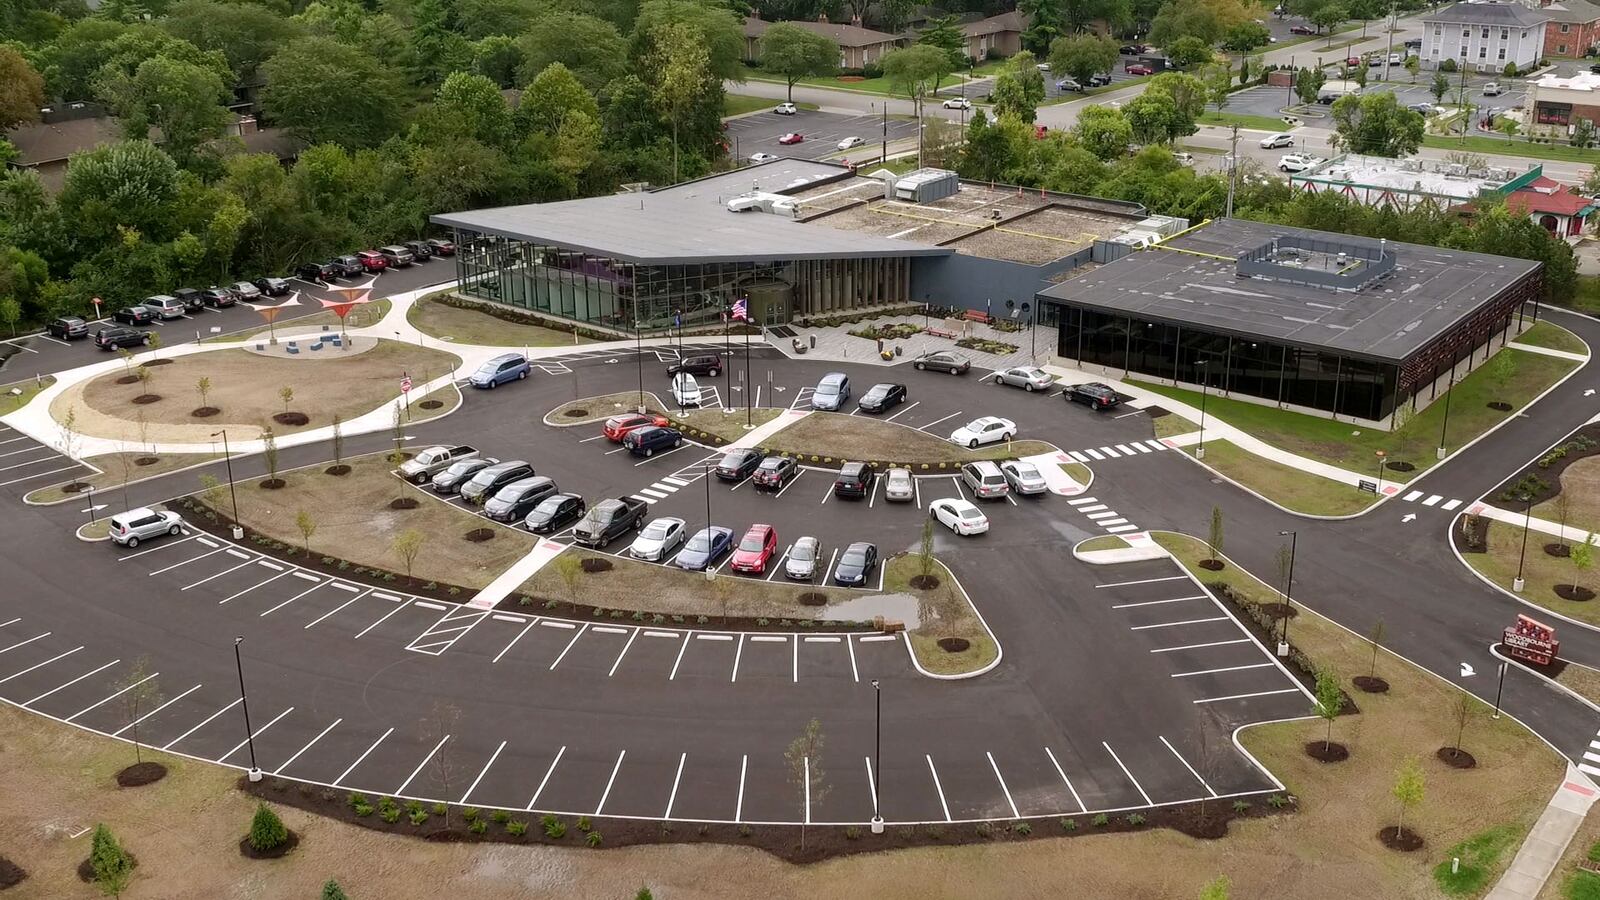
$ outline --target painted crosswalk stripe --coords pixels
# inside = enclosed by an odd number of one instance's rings
[[[1583,758],[1592,762],[1600,763],[1600,754],[1592,752],[1584,752]]]
[[[664,499],[669,495],[647,488],[645,489],[641,489],[640,494],[658,499]]]
[[[651,485],[651,488],[657,490],[667,492],[668,494],[677,492],[680,488],[662,482],[658,482]]]
[[[1120,533],[1122,532],[1138,530],[1138,526],[1130,524],[1123,525],[1112,526],[1104,528],[1106,531],[1112,533]]]
[[[1169,450],[1169,447],[1157,440],[1149,440],[1145,442],[1147,444],[1157,451]]]
[[[1422,496],[1424,492],[1420,490],[1413,490],[1405,495],[1402,499],[1407,502],[1414,502],[1417,498]]]
[[[1579,763],[1577,768],[1586,773],[1592,775],[1600,776],[1600,768],[1584,763]]]
[[[1442,495],[1432,495],[1422,501],[1424,506],[1432,506],[1438,503],[1443,499]]]
[[[1103,446],[1098,450],[1110,458],[1118,458],[1121,454],[1118,453],[1109,446]]]
[[[1098,521],[1095,523],[1104,527],[1114,526],[1127,524],[1127,520],[1125,518],[1117,517]]]
[[[1097,503],[1097,499],[1093,497],[1088,497],[1086,498],[1082,498],[1069,500],[1069,505],[1080,506],[1084,504]]]
[[[1118,444],[1114,446],[1124,454],[1129,456],[1134,455],[1135,451],[1129,447],[1123,444]]]
[[[1142,453],[1149,453],[1153,452],[1150,448],[1143,443],[1134,443],[1133,447]]]
[[[1088,513],[1100,512],[1109,509],[1105,504],[1098,504],[1097,505],[1080,507],[1079,512]]]
[[[1086,448],[1084,452],[1088,454],[1093,460],[1102,460],[1106,458],[1099,453],[1092,449],[1088,449]]]
[[[648,504],[652,504],[657,501],[655,498],[643,496],[639,494],[629,495],[634,499],[640,500]]]
[[[1458,499],[1452,499],[1442,505],[1441,509],[1448,511],[1454,509],[1462,503],[1462,501]]]
[[[1116,517],[1118,513],[1111,511],[1103,511],[1101,512],[1090,513],[1086,516],[1092,520],[1097,520]]]
[[[1089,458],[1083,453],[1079,451],[1069,451],[1069,455],[1078,462],[1083,463],[1089,461]]]

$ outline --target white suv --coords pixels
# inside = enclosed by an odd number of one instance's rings
[[[791,102],[783,102],[776,106],[773,111],[775,114],[784,115],[793,115],[797,114],[797,108],[795,104]]]
[[[1271,149],[1283,147],[1289,147],[1294,145],[1294,139],[1292,135],[1288,133],[1276,133],[1263,138],[1259,143],[1260,147],[1264,149]]]
[[[1299,173],[1311,168],[1322,160],[1308,154],[1286,154],[1280,158],[1278,168],[1284,172],[1293,173]]]
[[[174,511],[156,511],[146,507],[140,507],[111,517],[109,535],[113,543],[131,548],[137,547],[141,541],[163,535],[177,536],[181,533],[181,517]]]

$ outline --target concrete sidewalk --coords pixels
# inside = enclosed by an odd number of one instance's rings
[[[1551,876],[1599,793],[1589,779],[1569,763],[1565,777],[1508,868],[1494,887],[1486,896],[1486,900],[1535,900]]]

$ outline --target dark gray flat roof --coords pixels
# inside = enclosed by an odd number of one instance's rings
[[[1139,251],[1042,291],[1040,298],[1153,320],[1331,350],[1376,360],[1399,362],[1444,333],[1539,266],[1538,262],[1390,241],[1384,247],[1397,258],[1393,275],[1356,291],[1338,291],[1283,281],[1238,277],[1234,259],[1279,237],[1313,238],[1366,247],[1379,247],[1377,240],[1235,219],[1214,221],[1156,248]]]
[[[797,222],[786,216],[756,211],[732,213],[725,202],[752,189],[773,193],[848,174],[839,166],[800,160],[782,159],[654,191],[434,215],[430,219],[438,224],[556,246],[634,262],[662,264],[937,255],[950,255],[951,249],[833,229],[825,225]]]

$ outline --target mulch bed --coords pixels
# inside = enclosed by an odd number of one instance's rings
[[[73,494],[81,492],[90,488],[90,484],[83,482],[74,482],[61,486],[59,489],[64,493],[69,494]]]
[[[137,375],[128,374],[117,378],[114,383],[120,385],[127,385],[136,383],[140,380]]]
[[[1262,607],[1275,604],[1257,605],[1244,600],[1234,593],[1230,585],[1222,582],[1212,582],[1204,585],[1239,614],[1239,619],[1244,626],[1262,645],[1274,651],[1279,640],[1280,630],[1276,620],[1264,613]],[[1288,656],[1283,659],[1287,671],[1309,690],[1315,690],[1316,666],[1302,651],[1291,642]],[[1348,693],[1341,691],[1342,700],[1339,716],[1360,714],[1360,708]]]
[[[950,653],[957,653],[967,651],[970,647],[970,642],[964,638],[954,637],[938,638],[937,645],[944,651]]]
[[[88,884],[96,883],[96,878],[91,859],[87,858],[78,865],[76,872],[80,880]],[[131,853],[127,853],[130,864],[130,869],[137,869],[138,863],[137,857]]]
[[[805,851],[799,849],[799,826],[662,823],[657,821],[590,817],[593,831],[604,835],[600,850],[641,845],[699,844],[740,845],[758,848],[790,863],[813,863],[849,855],[912,847],[1000,843],[1168,828],[1197,838],[1214,839],[1226,836],[1230,821],[1295,813],[1299,809],[1293,797],[1281,795],[1287,801],[1278,809],[1267,803],[1265,796],[1248,798],[1245,810],[1235,810],[1230,803],[1218,800],[1197,803],[1143,810],[1144,824],[1129,823],[1125,814],[1109,815],[1105,825],[1095,826],[1091,815],[1068,816],[1074,826],[1070,831],[1053,819],[1032,820],[1032,834],[1020,834],[1001,820],[981,826],[968,824],[890,825],[882,835],[872,835],[867,827],[811,826],[807,830]],[[411,825],[406,816],[391,825],[375,814],[357,817],[348,802],[348,793],[269,776],[254,785],[241,775],[236,786],[246,794],[367,829],[416,837],[427,841],[562,846],[589,853],[572,816],[558,817],[569,826],[565,838],[549,839],[540,826],[540,816],[531,812],[513,812],[513,820],[526,822],[529,828],[523,836],[508,835],[503,825],[491,821],[484,835],[467,832],[459,809],[453,806],[448,829],[442,816],[432,815],[420,826]]]
[[[1226,564],[1220,559],[1207,559],[1199,562],[1198,565],[1210,571],[1218,571],[1224,568]]]
[[[258,483],[258,486],[263,489],[274,490],[282,488],[286,485],[286,481],[281,478],[269,478]]]
[[[274,422],[285,426],[294,427],[302,426],[308,424],[310,418],[302,412],[287,412],[274,414],[272,418]]]
[[[613,569],[614,565],[610,560],[596,557],[585,557],[581,563],[581,568],[585,573],[594,574],[609,571]]]
[[[143,368],[168,365],[172,364],[173,360],[168,358],[159,358],[148,360],[140,364]]]
[[[1546,554],[1553,557],[1564,558],[1570,557],[1571,550],[1571,546],[1563,543],[1552,543],[1543,545],[1543,549]]]
[[[146,467],[158,463],[161,458],[154,456],[143,456],[135,459],[134,462],[136,466]]]
[[[417,499],[409,497],[400,497],[389,502],[389,508],[397,510],[405,510],[417,508],[420,502]]]
[[[1593,599],[1596,595],[1594,591],[1588,588],[1571,584],[1558,584],[1553,587],[1553,592],[1562,599],[1575,602],[1586,602]]]
[[[920,574],[912,577],[909,581],[910,586],[919,590],[930,590],[939,586],[940,580],[938,576],[929,574],[925,576]]]
[[[441,408],[445,404],[441,401],[432,399],[421,401],[419,404],[420,408],[427,410],[432,410]]]
[[[1461,545],[1460,550],[1464,553],[1483,553],[1487,551],[1487,538],[1489,523],[1488,517],[1468,515],[1459,518],[1461,524],[1456,533]]]
[[[1412,852],[1420,849],[1425,845],[1422,837],[1409,829],[1390,826],[1383,829],[1378,833],[1378,838],[1384,845],[1390,849],[1402,852]]]
[[[1583,437],[1595,442],[1595,446],[1585,449],[1572,448],[1559,458],[1551,459],[1545,467],[1538,465],[1544,456],[1514,473],[1491,491],[1488,496],[1499,499],[1501,503],[1510,502],[1501,496],[1509,492],[1515,494],[1524,478],[1532,474],[1546,485],[1545,489],[1530,491],[1531,503],[1538,504],[1555,497],[1560,491],[1560,478],[1566,467],[1579,460],[1600,454],[1600,423],[1593,423],[1579,428],[1549,449],[1565,446]]]
[[[1387,469],[1398,472],[1410,472],[1415,470],[1415,465],[1409,462],[1400,460],[1389,460],[1384,464]]]
[[[567,417],[576,418],[580,418],[588,416],[590,412],[586,409],[578,408],[564,410],[563,415]]]
[[[1512,410],[1513,408],[1512,404],[1502,401],[1494,401],[1485,405],[1489,408],[1503,412]]]
[[[1258,605],[1261,611],[1275,620],[1281,620],[1287,618],[1296,618],[1300,613],[1288,603],[1269,603]]]
[[[191,411],[190,416],[197,418],[207,418],[212,417],[220,413],[220,408],[208,406],[202,406]]]
[[[1476,767],[1475,757],[1469,752],[1453,747],[1441,747],[1436,752],[1437,758],[1452,768],[1459,769],[1471,769]]]
[[[133,398],[132,402],[137,405],[148,405],[159,401],[162,399],[161,395],[149,394],[142,394]]]
[[[280,859],[298,846],[299,839],[298,834],[292,830],[288,830],[287,837],[285,841],[276,847],[263,851],[259,851],[251,844],[248,834],[238,842],[241,855],[250,859],[259,860]]]
[[[151,761],[144,761],[127,767],[119,771],[116,775],[116,779],[120,787],[138,787],[154,783],[165,777],[168,771],[164,765]]]
[[[1352,680],[1356,687],[1364,692],[1377,694],[1389,692],[1390,686],[1386,680],[1380,677],[1372,676],[1357,676]]]
[[[1349,758],[1349,749],[1339,742],[1325,742],[1321,740],[1316,740],[1305,743],[1304,748],[1305,753],[1312,758],[1324,763],[1334,763],[1341,762]]]
[[[331,466],[324,470],[324,474],[337,477],[343,476],[349,474],[352,470],[351,466],[344,464],[340,464]]]
[[[828,600],[827,594],[815,591],[809,591],[801,594],[798,599],[802,605],[811,606],[825,606]]]
[[[12,887],[24,881],[29,876],[26,871],[6,857],[0,856],[0,891]]]
[[[488,528],[477,528],[466,532],[463,536],[464,539],[471,542],[478,543],[489,541],[495,536],[494,529]]]

